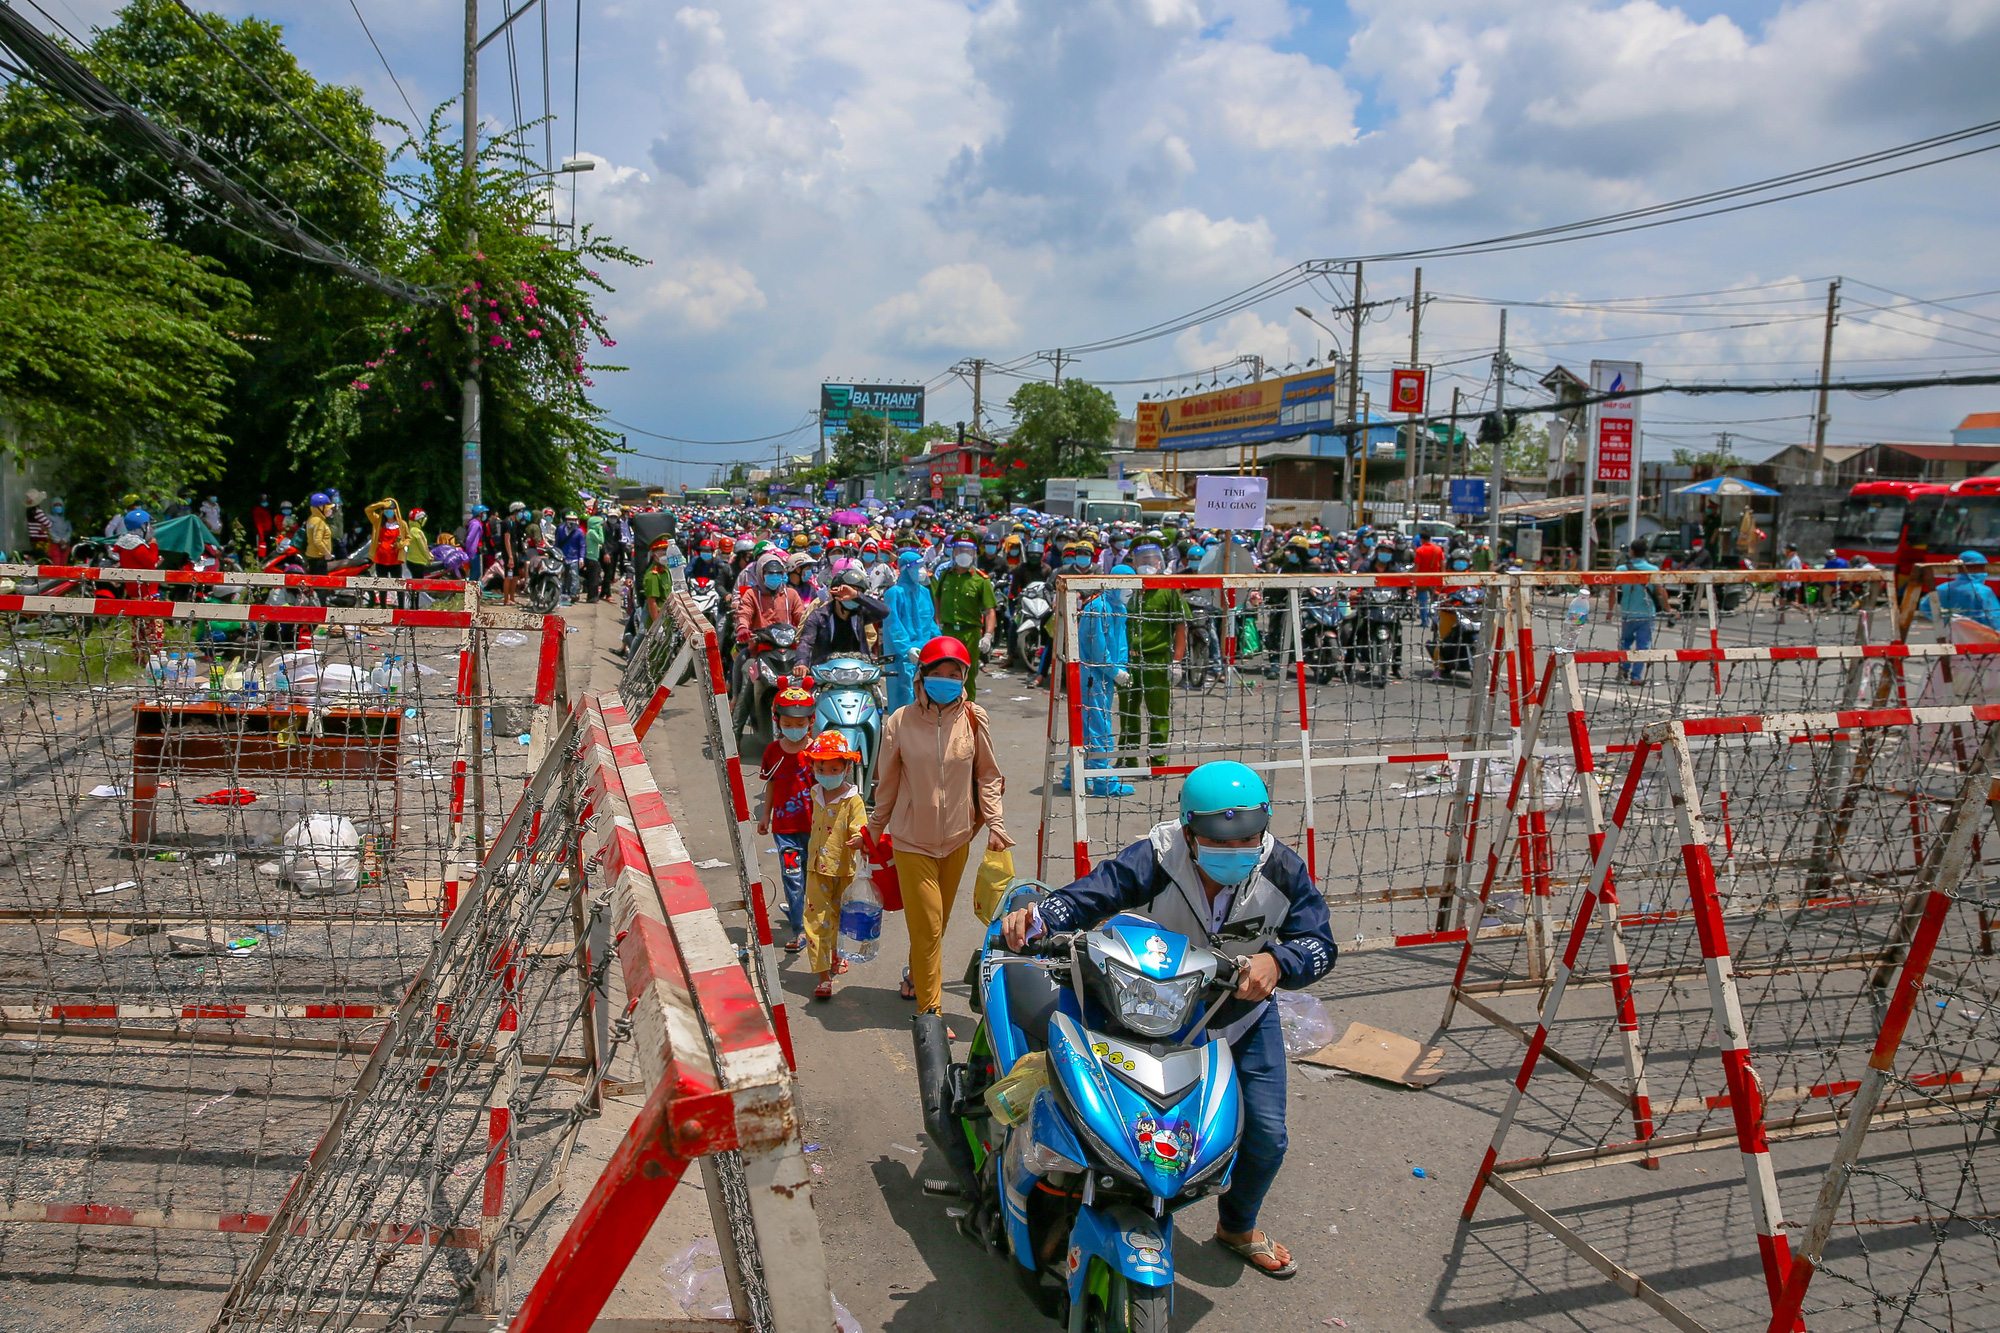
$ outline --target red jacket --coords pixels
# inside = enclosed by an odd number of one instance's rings
[[[1443,570],[1445,559],[1445,552],[1431,540],[1426,539],[1414,549],[1414,563],[1416,571],[1420,573],[1438,573]]]

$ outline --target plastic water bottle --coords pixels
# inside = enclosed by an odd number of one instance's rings
[[[872,961],[876,957],[880,942],[882,909],[879,897],[871,881],[865,876],[857,876],[844,895],[840,911],[838,937],[836,945],[839,956],[851,963]]]
[[[272,692],[274,702],[280,705],[288,704],[291,692],[291,687],[285,664],[281,660],[277,666]]]
[[[1587,592],[1580,590],[1566,605],[1561,647],[1574,652],[1580,636],[1590,617],[1591,603]]]

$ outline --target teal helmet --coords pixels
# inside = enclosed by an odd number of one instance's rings
[[[1984,565],[1988,563],[1987,557],[1979,551],[1968,549],[1960,554],[1958,558],[1961,563],[1971,565]]]
[[[1270,796],[1264,781],[1250,767],[1235,761],[1214,761],[1197,766],[1184,780],[1180,800],[1182,824],[1198,836],[1218,841],[1228,841],[1263,835],[1270,822]]]

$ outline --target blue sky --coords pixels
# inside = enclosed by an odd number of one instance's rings
[[[654,262],[614,278],[613,327],[631,371],[599,379],[600,398],[617,420],[665,435],[732,441],[798,426],[824,378],[932,382],[931,416],[951,422],[969,415],[969,390],[945,370],[962,357],[1008,358],[1133,330],[1239,290],[1300,260],[1463,240],[1680,197],[1965,126],[1992,117],[1991,71],[2000,65],[2000,0],[1806,0],[1788,5],[1584,0],[1370,0],[1308,7],[1269,0],[733,0],[583,2],[580,116],[570,118],[576,0],[548,0],[558,157],[575,141],[599,166],[577,183],[577,210]],[[1509,337],[1528,382],[1558,362],[1583,370],[1593,356],[1643,360],[1650,378],[1794,378],[1815,372],[1826,279],[1849,278],[1835,365],[1850,375],[1986,368],[2000,362],[2000,296],[1912,307],[1878,289],[1937,299],[2000,288],[1990,237],[1999,154],[1748,213],[1546,250],[1426,263],[1425,347],[1444,388],[1482,395],[1499,300],[1513,303]],[[404,118],[456,95],[463,5],[455,0],[230,0],[216,9],[280,21],[301,61],[321,79],[358,85],[378,111]],[[1325,340],[1292,306],[1323,312],[1338,292],[1290,293],[1215,324],[1089,358],[1073,372],[1108,381],[1181,373],[1247,354],[1303,363]],[[1753,454],[1807,438],[1804,396],[1650,400],[1648,458],[1731,429]],[[1836,397],[1831,440],[1942,439],[1965,411],[2000,408],[2000,391],[1957,390],[1869,400]],[[1408,310],[1394,309],[1367,329],[1362,362],[1374,391],[1408,349]],[[483,107],[501,128],[515,121],[506,51],[497,41],[482,59]],[[518,25],[522,114],[541,113],[540,15]],[[113,7],[95,0],[42,0],[71,27],[101,22]],[[1718,292],[1748,290],[1613,309],[1554,308],[1551,302]],[[1410,264],[1370,270],[1370,297],[1409,293]],[[708,461],[759,451],[645,443],[646,452]],[[708,468],[640,463],[637,472],[700,484]],[[400,94],[361,30],[357,6],[395,72]],[[987,381],[989,409],[1019,380]],[[1149,385],[1118,388],[1126,408]]]

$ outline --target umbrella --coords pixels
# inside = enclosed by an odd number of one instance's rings
[[[1720,497],[1773,497],[1781,495],[1780,491],[1732,476],[1719,476],[1676,489],[1672,493]]]
[[[788,508],[794,510],[808,510],[814,507],[809,501],[803,500],[792,500],[787,503]]]
[[[198,560],[208,546],[216,544],[217,539],[197,515],[189,514],[162,520],[155,525],[154,535],[162,553],[175,552],[184,554],[191,560]]]
[[[892,521],[899,522],[905,521],[914,517],[916,513],[916,510],[904,509],[895,512],[891,517]]]
[[[834,512],[831,520],[837,524],[852,526],[858,526],[865,525],[869,520],[867,515],[859,509],[845,509]]]

